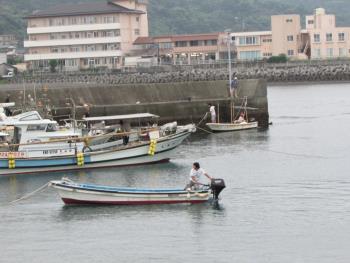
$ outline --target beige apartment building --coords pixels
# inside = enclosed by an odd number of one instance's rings
[[[27,30],[28,40],[24,41],[24,46],[27,50],[25,56],[25,60],[31,69],[45,69],[49,68],[50,60],[56,60],[60,69],[65,70],[74,70],[85,69],[95,67],[118,68],[122,66],[125,55],[132,49],[133,43],[139,36],[148,36],[148,25],[147,8],[148,0],[116,0],[106,1],[101,0],[93,3],[84,3],[61,5],[44,10],[35,11],[32,15],[26,17],[28,22]]]
[[[350,27],[336,27],[336,19],[335,15],[327,14],[324,9],[320,8],[315,11],[314,15],[306,17],[306,30],[309,35],[310,40],[309,44],[311,49],[311,58],[315,59],[334,58],[350,57]]]
[[[277,15],[271,17],[271,31],[246,32],[232,33],[232,38],[235,44],[236,53],[239,60],[258,60],[281,54],[285,54],[291,59],[324,59],[350,57],[350,27],[337,27],[335,15],[327,15],[324,8],[317,8],[312,16],[306,16],[306,26],[302,30],[300,15]]]

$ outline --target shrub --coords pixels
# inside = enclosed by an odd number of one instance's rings
[[[269,58],[268,58],[267,62],[270,63],[286,63],[288,60],[287,56],[285,54],[281,54],[277,56],[272,56]]]

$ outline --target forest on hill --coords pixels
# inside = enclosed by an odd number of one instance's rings
[[[347,14],[350,9],[350,0],[296,0],[292,1],[280,0],[176,0],[150,0],[149,9],[150,31],[151,35],[213,32],[222,31],[227,28],[237,31],[248,30],[265,30],[270,28],[270,16],[276,14],[286,14],[290,13],[303,15],[312,13],[315,8],[320,7],[325,7],[328,13],[333,13],[337,15],[337,24],[341,26],[350,26],[350,16]],[[26,26],[23,17],[30,14],[35,10],[44,9],[48,6],[67,3],[71,3],[71,0],[0,0],[0,34],[9,34],[13,33],[24,38]],[[77,0],[80,2],[107,1],[108,0]]]

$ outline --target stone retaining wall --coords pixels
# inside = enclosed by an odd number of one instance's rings
[[[41,75],[31,76],[18,76],[9,83],[78,83],[119,84],[137,84],[160,83],[188,82],[201,81],[228,80],[228,72],[226,68],[218,69],[185,69],[174,71],[169,71],[153,73],[70,73],[50,74],[46,73]],[[350,64],[344,63],[345,64],[329,65],[320,64],[289,66],[280,65],[270,66],[238,67],[233,69],[234,74],[240,79],[264,79],[270,82],[286,82],[309,81],[346,81],[350,80]]]

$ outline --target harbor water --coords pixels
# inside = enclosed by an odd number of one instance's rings
[[[27,175],[0,178],[0,262],[43,262],[47,263],[92,262],[262,262],[270,263],[291,262],[350,262],[350,216],[350,84],[324,84],[318,85],[278,86],[269,87],[269,103],[272,125],[268,131],[246,131],[213,135],[204,133],[194,135],[174,152],[172,161],[167,164],[66,173]],[[147,187],[183,187],[188,179],[189,170],[193,161],[199,161],[204,169],[212,176],[225,179],[227,187],[223,192],[219,207],[208,204],[200,205],[144,206],[132,207],[65,207],[52,188],[19,203],[9,206],[10,202],[40,187],[50,181],[65,176],[77,181],[116,186]]]

